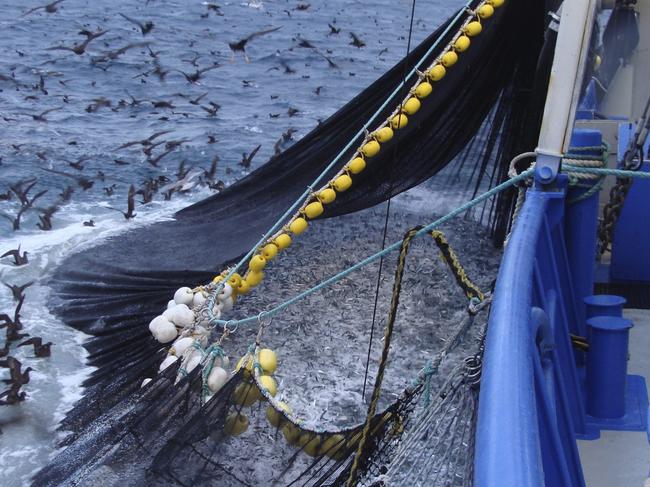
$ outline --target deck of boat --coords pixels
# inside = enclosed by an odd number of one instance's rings
[[[592,487],[631,486],[650,486],[650,439],[647,432],[609,431],[602,431],[599,439],[594,441],[578,440],[578,446],[583,466],[583,470],[587,486]],[[631,330],[630,337],[628,373],[642,375],[650,383],[650,310],[626,309],[623,315],[634,322],[634,326]]]

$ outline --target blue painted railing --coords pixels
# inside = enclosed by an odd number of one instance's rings
[[[480,394],[475,457],[475,486],[583,486],[584,482],[575,436],[585,431],[585,414],[576,364],[581,359],[573,353],[569,334],[582,331],[581,312],[574,295],[565,236],[565,181],[560,175],[558,191],[529,190],[524,204],[511,235],[499,272],[489,322]]]

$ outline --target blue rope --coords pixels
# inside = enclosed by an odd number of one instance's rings
[[[353,272],[375,261],[385,255],[399,249],[402,242],[401,240],[392,244],[381,251],[374,254],[307,290],[285,301],[273,308],[264,312],[264,317],[271,317],[298,301],[303,299],[316,292],[341,280]],[[419,237],[427,234],[432,230],[438,227],[481,202],[531,176],[534,170],[530,169],[525,171],[513,178],[498,185],[486,192],[458,207],[439,219],[423,227],[414,236]],[[256,315],[237,320],[230,320],[230,323],[235,323],[239,325],[252,323],[258,321],[260,315]],[[214,323],[223,325],[229,322],[224,320],[215,320]]]
[[[221,320],[213,320],[212,310],[217,295],[231,276],[238,271],[245,262],[251,258],[258,248],[272,236],[282,225],[289,216],[293,214],[303,201],[309,196],[313,189],[336,164],[340,159],[352,146],[359,136],[364,135],[367,129],[398,93],[406,83],[417,71],[423,62],[439,45],[443,38],[447,35],[458,19],[465,15],[469,15],[467,10],[471,4],[471,0],[468,1],[465,8],[461,9],[434,43],[421,58],[404,79],[342,150],[338,154],[332,161],[295,201],[292,205],[276,222],[235,266],[231,268],[223,280],[217,284],[217,286],[208,299],[208,315],[212,324],[223,324]]]

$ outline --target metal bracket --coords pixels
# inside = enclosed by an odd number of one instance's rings
[[[540,150],[539,148],[535,150],[538,155],[536,159],[535,174],[535,179],[536,185],[540,190],[542,186],[546,186],[554,182],[559,172],[562,158],[562,154]]]

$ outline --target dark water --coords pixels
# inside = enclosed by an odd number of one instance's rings
[[[23,316],[28,332],[56,342],[51,359],[33,360],[24,347],[12,354],[36,369],[27,388],[28,401],[17,407],[0,409],[0,484],[9,485],[24,483],[53,450],[55,424],[80,394],[79,384],[88,371],[84,366],[83,336],[51,318],[45,306],[48,290],[37,281],[47,277],[60,259],[84,245],[93,245],[106,235],[168,217],[174,211],[216,190],[194,185],[216,155],[219,159],[214,182],[230,183],[268,159],[281,135],[294,128],[293,139],[300,138],[405,55],[411,2],[378,0],[363,2],[326,1],[222,2],[214,10],[202,1],[100,1],[64,0],[53,14],[41,10],[22,16],[39,2],[0,2],[0,194],[19,180],[35,179],[36,183],[29,195],[48,190],[23,217],[20,231],[13,231],[11,222],[19,209],[18,199],[0,200],[0,212],[10,218],[0,218],[0,252],[19,245],[31,253],[30,265],[14,269],[5,258],[0,263],[1,280],[13,283],[37,280],[28,292]],[[166,177],[172,183],[183,160],[193,190],[165,201],[159,192],[148,205],[136,200],[136,218],[128,222],[108,205],[125,211],[128,186],[141,187],[146,179]],[[435,0],[416,4],[413,43],[422,39],[464,2]],[[166,151],[164,143],[145,155],[140,144],[118,150],[126,142],[144,139],[159,131],[170,131],[154,140],[183,142],[153,164]],[[37,229],[39,212],[61,199],[60,194],[68,185],[74,189],[71,199],[53,214],[51,231]],[[240,52],[234,55],[227,44],[257,31],[276,27],[281,29],[253,40],[245,47],[251,62],[247,63]],[[79,45],[85,39],[78,31],[108,31],[90,43],[82,55],[50,47]],[[262,144],[249,170],[239,165],[243,154]],[[101,56],[130,44],[144,42],[112,60],[102,61]],[[155,25],[147,35],[118,14]],[[6,288],[0,295],[0,312],[12,311],[13,303]],[[193,84],[182,74],[213,66]],[[366,44],[362,48],[350,45],[352,31]],[[77,181],[80,176],[94,183],[84,191]],[[96,227],[84,227],[81,222],[94,219]],[[45,169],[61,170],[73,177],[55,174]],[[32,117],[52,108],[42,119]],[[292,142],[288,139],[277,147],[285,148]],[[81,159],[80,169],[69,166]],[[305,40],[315,47],[300,46]]]

